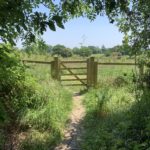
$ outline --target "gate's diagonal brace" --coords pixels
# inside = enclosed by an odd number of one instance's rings
[[[77,79],[83,84],[86,86],[88,85],[83,81],[81,80],[83,79],[81,79],[70,70],[72,69],[67,68],[62,62],[61,65],[65,68]]]

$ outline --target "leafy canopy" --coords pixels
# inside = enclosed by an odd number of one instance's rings
[[[92,20],[96,18],[97,15],[101,15],[105,13],[107,14],[111,21],[112,23],[113,21],[113,16],[114,16],[121,12],[126,10],[129,4],[127,0],[105,0],[107,1],[99,0],[61,0],[57,1],[51,0],[1,0],[0,3],[0,36],[1,40],[5,42],[9,41],[10,43],[15,44],[15,39],[17,39],[17,37],[21,37],[21,38],[31,42],[35,40],[35,35],[38,34],[43,34],[46,29],[49,28],[54,31],[56,30],[56,26],[61,27],[59,28],[64,28],[64,22],[65,22],[69,19],[75,17],[83,16],[87,17]],[[44,6],[47,11],[48,12],[44,12],[39,9],[40,6]]]
[[[89,18],[90,20],[94,20],[98,15],[107,15],[112,24],[116,19],[120,19],[118,25],[121,31],[126,33],[130,33],[129,36],[129,40],[132,46],[136,48],[148,48],[150,41],[150,0],[59,0],[57,1],[51,0],[2,0],[0,2],[0,36],[1,40],[5,42],[9,41],[13,44],[15,44],[15,40],[19,37],[27,41],[31,42],[35,40],[35,34],[42,34],[49,28],[54,31],[56,30],[56,26],[61,27],[59,28],[64,28],[64,23],[73,17],[77,17],[81,16]],[[41,11],[40,6],[44,6],[47,11],[45,12]]]
[[[137,53],[140,47],[141,50],[149,50],[150,46],[150,1],[148,0],[132,0],[130,5],[130,11],[124,14],[124,16],[119,19],[118,25],[121,31],[129,35],[129,39],[130,44],[134,50],[135,53]]]

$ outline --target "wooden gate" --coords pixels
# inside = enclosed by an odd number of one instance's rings
[[[94,57],[91,57],[84,61],[74,60],[76,61],[61,61],[58,57],[54,57],[54,61],[52,61],[51,68],[51,70],[52,78],[57,80],[61,82],[62,85],[71,86],[79,86],[94,87],[97,85],[97,77],[98,63],[94,61]],[[67,82],[67,84],[64,84],[64,82]]]

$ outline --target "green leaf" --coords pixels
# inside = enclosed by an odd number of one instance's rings
[[[56,22],[57,26],[63,29],[64,29],[64,26],[62,22],[62,17],[61,17],[57,15],[58,16],[54,16],[52,19]]]
[[[53,21],[49,21],[48,24],[49,28],[54,31],[56,31],[56,29],[55,25]]]

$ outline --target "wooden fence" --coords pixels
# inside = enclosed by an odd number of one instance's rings
[[[61,82],[63,81],[67,81],[69,82],[68,86],[74,86],[81,85],[89,87],[94,86],[96,86],[97,82],[97,77],[98,63],[94,61],[94,57],[91,57],[84,61],[60,61],[58,57],[54,57],[54,62],[53,60],[51,66],[52,78],[57,80]],[[84,72],[80,73],[75,73],[74,70],[84,70]],[[77,66],[75,67],[68,67],[67,64],[74,64]],[[79,84],[75,83],[72,83],[70,84],[71,81],[77,81],[81,82]],[[69,78],[62,79],[63,76],[67,76]],[[82,67],[79,65],[84,64],[85,66],[86,67]],[[63,70],[66,70],[67,72],[68,73],[63,73]],[[83,75],[84,77],[84,78],[82,77]]]
[[[82,61],[76,60],[62,61],[58,58],[60,57],[54,57],[54,60],[52,61],[39,61],[25,60],[21,60],[25,63],[31,63],[46,64],[51,65],[51,74],[52,78],[61,82],[61,83],[64,81],[68,82],[67,86],[77,86],[82,85],[88,87],[96,87],[98,78],[98,65],[123,65],[121,66],[127,65],[131,66],[132,65],[137,65],[139,64],[131,63],[104,63],[96,61],[94,57],[90,57],[86,60],[80,60]],[[144,71],[144,66],[140,66],[139,71],[139,72],[142,76]],[[74,72],[74,70],[80,70],[85,71],[81,73],[79,72]],[[83,64],[86,66],[82,67],[81,68],[81,64]],[[72,67],[73,63],[75,65]],[[63,71],[65,70],[66,72],[64,73]],[[65,76],[66,78],[64,79],[63,77]],[[76,82],[77,80],[79,83]],[[66,65],[69,64],[69,66]],[[84,75],[84,79],[83,77]],[[74,80],[75,82],[73,82]]]

